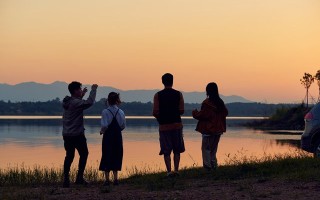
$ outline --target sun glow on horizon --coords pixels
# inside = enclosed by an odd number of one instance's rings
[[[299,81],[305,71],[314,75],[320,68],[320,2],[316,0],[252,1],[248,0],[240,1],[213,1],[205,0],[200,2],[195,0],[159,1],[140,0],[136,1],[121,0],[117,1],[81,0],[59,1],[15,0],[3,0],[0,5],[0,82],[11,84],[29,81],[49,83],[59,80],[67,82],[78,80],[85,84],[97,83],[101,85],[127,90],[132,89],[149,89],[162,88],[161,75],[169,71],[175,76],[174,88],[185,91],[203,91],[207,83],[214,81],[218,83],[220,92],[225,95],[239,95],[255,101],[280,102],[301,102],[306,92]],[[312,85],[312,95],[317,96],[318,88]]]

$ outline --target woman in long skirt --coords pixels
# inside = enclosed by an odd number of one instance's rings
[[[110,171],[113,171],[113,185],[119,185],[118,178],[118,171],[121,171],[122,166],[123,152],[122,130],[124,129],[126,124],[125,119],[125,115],[123,111],[117,107],[121,103],[120,99],[119,94],[120,93],[110,92],[108,96],[107,102],[109,106],[102,111],[101,128],[100,134],[103,134],[102,145],[102,156],[99,168],[99,170],[105,172],[105,181],[104,185],[109,185],[110,181],[109,177],[110,175]]]

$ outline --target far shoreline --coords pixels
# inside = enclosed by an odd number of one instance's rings
[[[60,115],[0,115],[0,120],[5,119],[3,120],[13,119],[11,120],[20,119],[62,119],[62,116]],[[226,118],[228,119],[226,120],[265,120],[269,119],[269,117],[257,116],[231,116]],[[156,119],[152,116],[137,115],[135,116],[126,116],[126,119]],[[86,118],[84,119],[99,119],[102,117],[98,115],[88,115],[84,117]],[[193,119],[193,117],[191,116],[183,116],[180,118],[185,119]]]

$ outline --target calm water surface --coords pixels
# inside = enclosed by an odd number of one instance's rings
[[[23,117],[21,120],[16,117],[6,117],[2,116],[0,119],[0,168],[5,169],[5,168],[19,165],[30,166],[38,165],[49,167],[62,167],[65,154],[61,133],[62,129],[60,117]],[[300,138],[299,132],[290,132],[286,134],[274,134],[262,131],[246,128],[238,125],[244,122],[254,120],[251,118],[238,118],[234,117],[227,120],[227,132],[222,135],[217,154],[219,164],[224,165],[230,158],[235,156],[239,158],[244,156],[251,157],[251,156],[260,158],[265,155],[270,155],[290,153],[295,153],[299,150]],[[163,157],[159,156],[159,139],[157,122],[151,117],[127,117],[127,128],[123,131],[124,151],[123,169],[121,173],[124,177],[133,167],[144,168],[156,171],[165,169],[163,161]],[[201,134],[194,131],[197,122],[188,116],[183,119],[184,127],[184,135],[186,150],[181,156],[181,167],[202,166],[201,151]],[[100,117],[87,117],[85,124],[87,141],[89,150],[88,166],[98,167],[101,155],[101,143],[102,137],[99,133],[100,127]],[[76,168],[78,161],[78,155],[76,155],[73,165]]]

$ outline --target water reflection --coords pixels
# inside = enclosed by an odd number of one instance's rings
[[[286,146],[288,145],[293,147],[300,148],[301,144],[301,140],[287,139],[279,139],[275,141],[277,142],[277,144],[281,145]]]
[[[60,167],[62,166],[65,153],[61,134],[62,128],[60,119],[44,119],[12,120],[2,119],[0,123],[0,168],[5,168],[10,165],[19,165],[22,163],[27,166],[32,166],[36,164],[43,166],[51,166]],[[249,157],[252,156],[261,157],[266,154],[271,155],[295,152],[300,145],[300,135],[269,134],[265,132],[237,126],[239,119],[230,119],[227,121],[228,127],[227,132],[222,136],[217,155],[219,164],[227,163],[228,155],[240,154],[244,154]],[[157,122],[152,118],[147,119],[127,119],[127,127],[123,133],[124,143],[124,160],[123,164],[124,168],[122,174],[126,174],[126,170],[134,167],[143,168],[147,166],[155,170],[160,169],[165,169],[162,157],[158,155],[159,151],[158,130]],[[181,167],[188,167],[196,165],[200,167],[202,163],[201,154],[201,135],[194,131],[196,121],[191,119],[184,119],[184,135],[186,148],[186,152],[181,155]],[[97,166],[101,156],[101,143],[102,137],[99,133],[99,119],[86,119],[85,125],[89,151],[88,165]],[[76,156],[75,161],[79,158]]]

